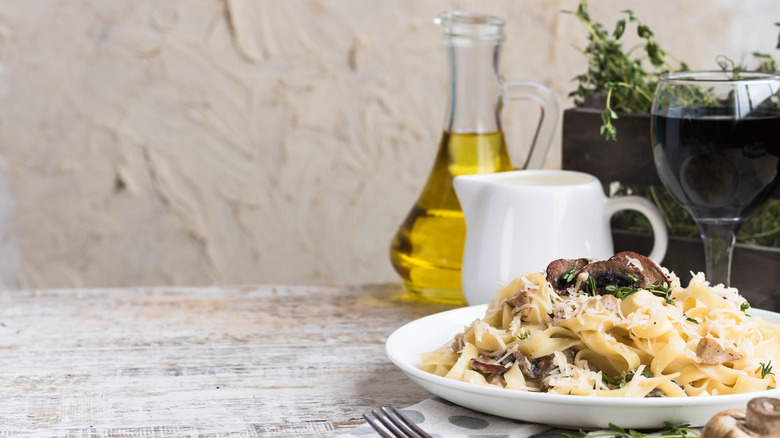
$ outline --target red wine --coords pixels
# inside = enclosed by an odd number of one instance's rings
[[[734,108],[676,107],[653,115],[651,132],[654,155],[659,176],[675,199],[697,219],[730,218],[736,220],[743,220],[772,194],[780,182],[779,170],[780,158],[780,109],[759,109],[742,118],[735,118]]]

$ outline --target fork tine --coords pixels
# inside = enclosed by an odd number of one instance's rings
[[[415,423],[407,417],[398,409],[391,405],[391,406],[381,408],[385,413],[392,414],[390,417],[398,426],[404,428],[410,436],[414,438],[418,437],[423,438],[433,438],[424,431]],[[399,422],[400,419],[403,423]],[[415,432],[418,435],[414,435]]]
[[[371,416],[364,412],[363,417],[367,422],[378,434],[384,438],[394,438],[394,436],[389,434],[385,430],[382,425],[376,418]],[[371,411],[374,412],[376,411]]]
[[[433,438],[408,418],[399,410],[392,406],[384,406],[378,410],[374,409],[369,413],[364,413],[363,417],[368,423],[378,434],[384,438]]]
[[[382,425],[391,433],[393,437],[406,438],[417,438],[416,436],[407,432],[409,429],[401,424],[398,420],[393,417],[392,413],[388,413],[386,409],[380,408],[380,410],[372,410],[372,412]]]

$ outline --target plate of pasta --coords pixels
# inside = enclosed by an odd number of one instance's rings
[[[742,408],[754,397],[780,397],[777,378],[771,368],[780,361],[780,314],[752,308],[736,289],[711,285],[698,273],[684,288],[674,274],[635,253],[621,253],[606,261],[580,259],[553,261],[545,272],[522,275],[497,290],[490,304],[460,308],[424,317],[400,327],[387,339],[386,354],[412,381],[435,395],[474,410],[503,417],[570,428],[607,428],[611,422],[627,428],[660,428],[667,422],[703,426],[714,414],[727,409]]]

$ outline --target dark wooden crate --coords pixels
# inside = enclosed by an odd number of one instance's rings
[[[619,119],[614,122],[617,129],[617,141],[607,141],[598,133],[601,123],[600,110],[576,108],[564,110],[562,145],[562,165],[564,169],[581,171],[592,174],[599,178],[607,191],[611,182],[660,186],[660,181],[655,170],[650,142],[649,117],[645,115],[619,114]],[[780,312],[780,249],[750,245],[737,244],[732,263],[732,285],[738,288],[743,296],[749,300],[752,306]],[[702,242],[695,238],[670,236],[668,251],[662,265],[675,272],[686,284],[691,277],[690,272],[704,271],[704,251]],[[616,251],[631,250],[647,254],[652,246],[652,237],[644,234],[614,229],[613,236]],[[780,198],[780,190],[774,196]]]

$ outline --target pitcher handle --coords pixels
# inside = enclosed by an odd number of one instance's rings
[[[544,86],[533,82],[509,82],[502,83],[502,95],[505,100],[530,100],[538,104],[541,110],[540,117],[529,152],[521,169],[537,169],[542,167],[555,133],[559,114],[559,109],[557,101],[551,90]]]
[[[654,243],[648,258],[660,265],[666,253],[668,246],[668,232],[662,216],[655,205],[645,198],[638,196],[622,196],[624,197],[610,198],[607,201],[607,207],[605,212],[608,220],[616,212],[622,210],[634,210],[644,215],[649,221],[653,231]]]

